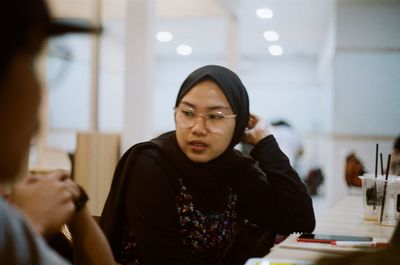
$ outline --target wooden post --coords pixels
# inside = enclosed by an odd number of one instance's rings
[[[101,213],[110,188],[114,171],[119,159],[119,135],[94,132],[80,132],[77,136],[77,145],[74,160],[74,180],[85,189],[90,198],[88,205],[91,214],[99,216]]]

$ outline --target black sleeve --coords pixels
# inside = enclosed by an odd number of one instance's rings
[[[151,151],[145,151],[140,154],[135,161],[128,183],[126,198],[126,210],[127,222],[134,231],[135,239],[138,247],[144,259],[144,264],[148,265],[157,264],[174,264],[206,265],[207,263],[197,258],[189,253],[182,244],[178,229],[175,201],[176,191],[176,185],[166,173],[166,169],[158,162],[157,155],[152,154]]]
[[[314,230],[315,226],[315,218],[311,199],[307,192],[306,187],[298,176],[295,170],[290,166],[289,161],[285,154],[281,151],[274,137],[270,135],[259,142],[252,151],[251,155],[258,163],[258,167],[252,167],[246,175],[242,177],[239,187],[239,202],[240,212],[246,218],[265,229],[272,230],[278,233],[287,234],[294,232],[310,232]]]

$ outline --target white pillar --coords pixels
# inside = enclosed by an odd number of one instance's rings
[[[234,71],[237,71],[238,64],[239,60],[238,43],[238,38],[237,33],[238,29],[237,24],[237,17],[232,14],[228,14],[226,17],[227,30],[226,43],[226,61],[227,67]]]
[[[121,151],[123,152],[133,145],[139,142],[149,140],[151,136],[152,126],[152,106],[153,102],[152,97],[153,90],[152,79],[154,72],[153,66],[154,62],[154,25],[155,15],[154,0],[127,0],[126,30],[126,64],[124,104],[124,114],[121,147]]]
[[[91,66],[90,64],[91,72],[91,76],[90,99],[90,116],[89,129],[92,131],[96,131],[99,129],[98,126],[99,119],[98,115],[99,111],[98,112],[99,98],[98,99],[99,91],[99,80],[100,68],[99,64],[100,60],[100,35],[94,34],[91,37]],[[93,2],[92,15],[92,23],[97,26],[102,24],[102,19],[101,15],[102,7],[102,0],[97,0]]]

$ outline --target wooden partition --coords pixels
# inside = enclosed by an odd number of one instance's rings
[[[74,180],[78,183],[85,189],[90,198],[88,205],[90,211],[92,215],[100,215],[109,191],[114,171],[119,159],[119,134],[110,134],[95,132],[81,132],[77,134],[77,142],[74,162]]]

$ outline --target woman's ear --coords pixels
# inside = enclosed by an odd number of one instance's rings
[[[246,129],[246,130],[254,128],[255,125],[257,121],[256,121],[255,117],[251,114],[250,114],[248,122]]]

